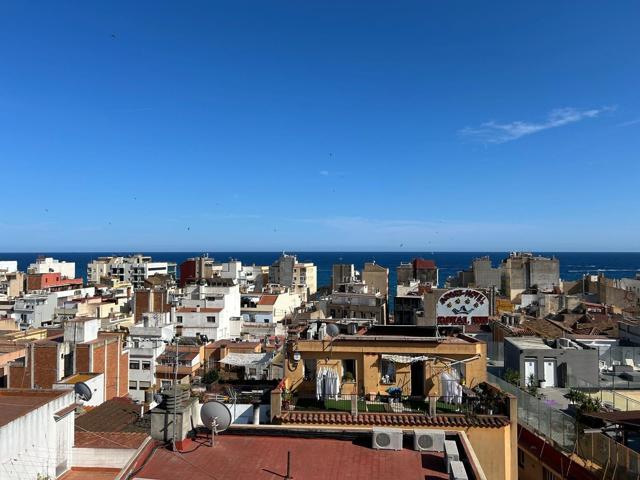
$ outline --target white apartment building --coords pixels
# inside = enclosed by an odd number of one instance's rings
[[[176,319],[177,327],[183,336],[195,337],[199,335],[204,335],[211,341],[230,338],[231,334],[230,322],[233,317],[240,317],[240,294],[239,287],[232,279],[219,278],[207,279],[206,284],[190,285],[184,288],[184,296],[178,300],[179,304],[176,310]]]
[[[27,272],[29,274],[56,273],[60,273],[61,277],[71,279],[75,278],[75,262],[70,262],[62,261],[49,257],[40,257],[28,267]]]
[[[48,293],[37,293],[27,294],[21,297],[16,298],[14,306],[14,316],[21,330],[26,330],[30,328],[39,328],[45,326],[51,325],[57,321],[56,314],[56,309],[64,306],[64,301],[74,298],[90,297],[95,294],[95,290],[92,286],[83,288],[59,291]]]
[[[15,260],[7,260],[3,261],[0,261],[0,272],[9,273],[13,273],[17,271],[17,261]]]
[[[166,346],[175,337],[175,325],[170,322],[172,316],[168,313],[144,313],[142,317],[143,322],[130,328],[129,339],[129,396],[136,401],[144,402],[145,391],[149,388],[160,384],[156,377],[156,360],[165,350]]]
[[[104,278],[114,279],[124,282],[129,282],[133,285],[134,289],[143,288],[145,279],[156,274],[172,275],[175,279],[176,269],[176,264],[172,262],[154,262],[150,256],[140,255],[133,255],[128,257],[117,256],[105,257],[100,257],[87,265],[87,279],[88,283],[99,284]]]
[[[281,335],[285,333],[283,321],[287,316],[293,315],[296,309],[302,305],[302,299],[300,294],[289,291],[274,294],[262,293],[243,294],[241,298],[241,313],[242,319],[241,334],[253,337],[262,337],[265,335]]]

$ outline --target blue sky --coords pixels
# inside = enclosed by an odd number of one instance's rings
[[[4,204],[0,210],[0,251],[191,250],[544,250],[637,251],[639,234],[640,70],[640,3],[633,1],[514,2],[440,1],[391,2],[237,1],[227,2],[3,2],[0,6],[0,172]]]

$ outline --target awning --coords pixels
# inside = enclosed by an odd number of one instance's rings
[[[224,358],[219,361],[219,363],[228,365],[241,367],[267,365],[271,361],[272,355],[271,353],[228,353]]]

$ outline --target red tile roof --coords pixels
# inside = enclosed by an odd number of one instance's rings
[[[273,420],[277,423],[283,424],[318,425],[347,425],[393,427],[434,427],[438,428],[475,427],[497,428],[506,426],[510,423],[507,417],[499,415],[482,415],[470,416],[451,414],[432,417],[420,414],[370,413],[362,413],[354,418],[350,413],[340,412],[294,412],[285,412]]]
[[[138,449],[149,436],[146,432],[96,432],[76,431],[74,435],[74,447],[79,448],[93,448],[116,449]]]
[[[75,421],[76,429],[81,431],[102,432],[147,432],[147,428],[142,423],[140,416],[141,405],[135,403],[131,400],[127,398],[114,398],[103,403],[97,407],[86,413],[77,417]]]
[[[92,480],[111,480],[116,478],[120,472],[120,469],[114,468],[102,468],[80,467],[73,467],[61,477],[60,480],[86,480],[88,477]]]
[[[259,300],[258,305],[274,305],[278,299],[278,295],[262,295]]]
[[[419,269],[436,269],[436,265],[434,261],[421,258],[418,258],[414,259],[414,268]]]
[[[191,480],[280,479],[285,477],[288,451],[291,455],[291,475],[294,479],[305,480],[347,479],[352,480],[393,479],[448,479],[442,454],[423,454],[417,451],[405,449],[399,451],[375,450],[356,441],[321,438],[272,437],[252,435],[232,435],[222,434],[216,438],[215,448],[208,447],[208,440],[197,448],[188,448],[182,453],[162,449],[156,450],[141,470],[136,474],[138,478],[152,478],[158,480],[184,478]]]

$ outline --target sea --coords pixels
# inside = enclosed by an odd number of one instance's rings
[[[496,267],[510,252],[346,252],[345,252],[286,252],[296,254],[299,261],[312,261],[318,268],[318,286],[327,286],[331,284],[332,265],[336,263],[354,264],[357,270],[362,269],[364,263],[372,261],[389,268],[390,293],[392,298],[396,283],[396,267],[402,262],[407,262],[417,257],[421,257],[434,260],[439,268],[440,286],[444,285],[445,280],[450,276],[456,275],[458,271],[469,268],[473,259],[482,256],[489,256]],[[589,252],[533,252],[540,255],[557,257],[560,261],[560,275],[563,280],[581,279],[584,274],[596,274],[600,272],[611,278],[634,278],[640,271],[640,252],[629,253]],[[283,252],[142,252],[152,257],[154,261],[169,261],[179,264],[188,258],[198,256],[206,253],[209,257],[221,262],[236,259],[246,264],[271,265]],[[99,256],[116,255],[128,255],[141,252],[50,252],[12,253],[0,253],[0,260],[17,260],[19,269],[23,271],[41,255],[76,263],[76,276],[86,278],[87,264]]]

